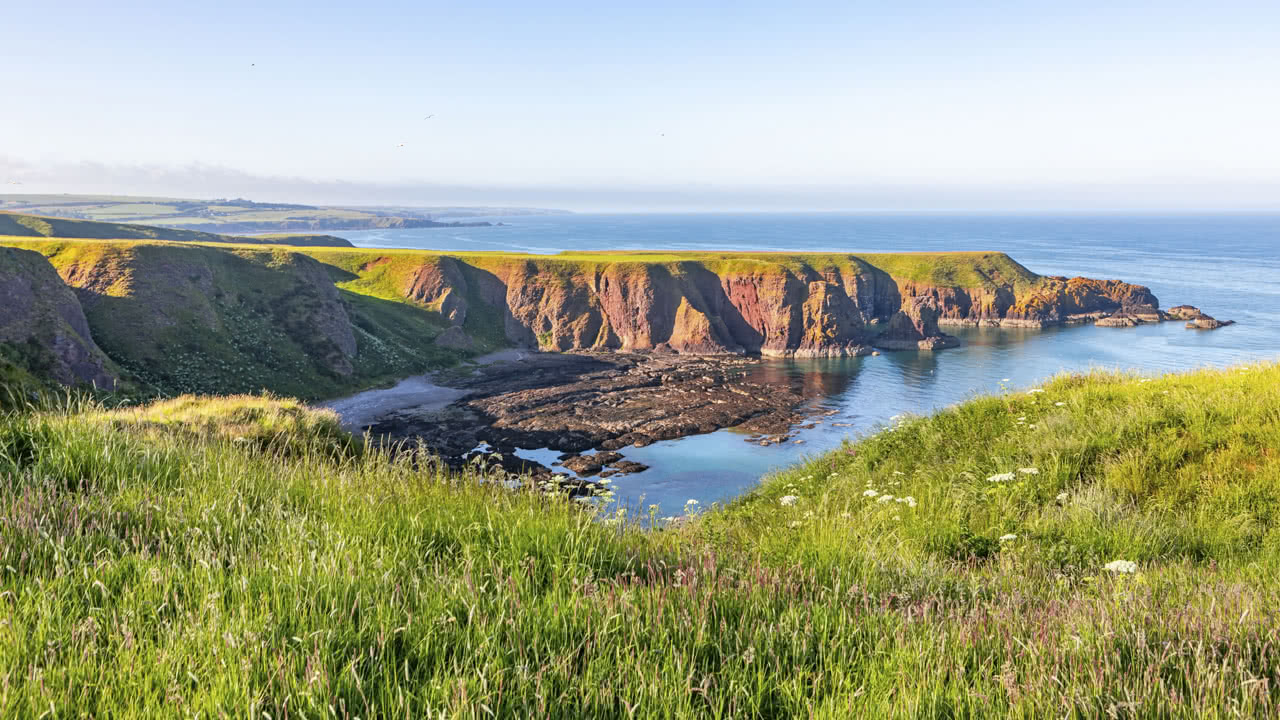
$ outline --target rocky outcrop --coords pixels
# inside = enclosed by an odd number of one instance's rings
[[[87,384],[106,389],[114,388],[117,380],[106,357],[94,342],[83,310],[74,293],[65,284],[49,261],[38,253],[14,248],[0,247],[0,345],[5,345],[29,370],[67,385]]]
[[[1225,321],[1219,320],[1202,312],[1199,308],[1189,305],[1180,305],[1169,309],[1165,314],[1168,319],[1186,321],[1185,329],[1202,330],[1211,330],[1234,324],[1234,321],[1227,320]]]
[[[1200,330],[1212,330],[1234,324],[1234,321],[1228,320],[1219,320],[1211,316],[1201,314],[1201,315],[1188,321],[1185,326],[1187,329]]]

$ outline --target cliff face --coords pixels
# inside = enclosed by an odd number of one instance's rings
[[[7,345],[9,352],[29,370],[68,385],[85,383],[108,389],[115,386],[116,378],[106,357],[95,343],[82,308],[75,295],[62,281],[51,264],[39,253],[0,246],[0,345]]]
[[[549,257],[400,255],[371,258],[360,267],[364,272],[390,263],[398,292],[439,312],[455,327],[476,330],[470,315],[482,306],[499,317],[506,342],[551,350],[648,350],[698,354],[756,353],[768,356],[824,357],[864,354],[874,347],[895,350],[941,349],[959,344],[939,328],[951,325],[992,325],[1039,327],[1123,314],[1147,321],[1160,319],[1157,300],[1146,288],[1117,281],[1036,276],[999,253],[930,256],[750,255],[689,259],[675,256],[557,256]],[[882,261],[890,270],[873,265]]]

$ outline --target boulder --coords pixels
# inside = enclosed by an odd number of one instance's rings
[[[451,326],[443,332],[434,340],[434,344],[438,345],[447,349],[462,351],[470,351],[475,349],[475,344],[473,340],[461,327]]]

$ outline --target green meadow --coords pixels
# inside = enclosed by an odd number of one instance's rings
[[[819,717],[824,718],[1275,717],[1280,701],[1280,366],[1266,365],[1152,378],[1106,373],[1067,377],[970,401],[928,417],[911,417],[774,476],[727,507],[624,508],[548,494],[487,467],[451,473],[427,456],[343,434],[333,415],[269,396],[183,397],[139,408],[106,406],[71,397],[34,407],[17,398],[0,418],[0,717],[19,718]]]

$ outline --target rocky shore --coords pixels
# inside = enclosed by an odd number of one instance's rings
[[[622,474],[646,469],[643,465],[625,460],[617,450],[735,426],[763,437],[779,438],[804,416],[798,411],[807,398],[793,387],[749,381],[744,375],[760,360],[733,356],[684,357],[655,353],[528,353],[515,360],[443,374],[435,380],[466,395],[445,407],[394,408],[369,427],[372,434],[412,440],[454,465],[463,464],[485,455],[509,470],[545,476],[558,469],[516,457],[515,448],[547,448],[561,452],[559,466],[583,476]]]

